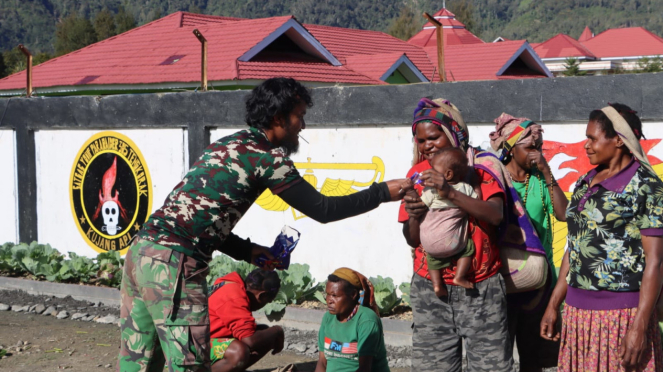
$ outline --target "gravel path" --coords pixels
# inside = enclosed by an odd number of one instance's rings
[[[37,296],[16,290],[12,291],[0,290],[0,347],[8,350],[11,355],[7,356],[0,360],[0,371],[24,371],[69,369],[73,371],[87,371],[91,368],[115,368],[118,350],[119,330],[119,307],[111,307],[88,302],[75,300],[70,297]],[[269,370],[291,363],[296,364],[300,371],[314,371],[317,358],[317,333],[312,331],[302,331],[285,328],[285,352],[276,356],[269,355],[254,367]],[[411,347],[396,348],[387,346],[391,368],[395,372],[409,371]]]

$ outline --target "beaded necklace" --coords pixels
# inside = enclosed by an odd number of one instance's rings
[[[358,310],[359,306],[362,306],[359,304],[357,304],[350,315],[343,321],[341,322],[344,323],[350,321],[356,314]]]
[[[526,209],[527,200],[528,196],[531,173],[527,173],[525,183],[525,193],[523,199],[523,207]],[[544,224],[547,220],[547,224],[544,225],[551,233],[554,232],[554,221],[546,210],[545,214]],[[545,200],[543,192],[543,182],[539,182],[540,193],[541,197],[542,205],[545,209]],[[548,193],[550,194],[551,204],[554,209],[553,193]],[[510,172],[507,171],[511,180],[515,182],[511,176]],[[538,174],[534,176],[538,179],[537,180],[541,181]],[[551,174],[551,184],[555,181]]]

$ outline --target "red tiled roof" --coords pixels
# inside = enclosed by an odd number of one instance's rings
[[[315,63],[277,62],[242,62],[238,62],[240,80],[251,79],[263,80],[274,77],[290,77],[302,81],[326,82],[333,83],[369,84],[373,85],[386,84],[377,78],[372,78],[350,69],[344,66],[333,66],[327,63]]]
[[[38,65],[33,70],[33,85],[39,93],[39,88],[81,85],[102,86],[119,89],[144,84],[156,84],[168,90],[168,84],[195,83],[200,80],[200,44],[191,31],[197,27],[208,41],[208,81],[259,80],[279,76],[289,76],[303,81],[354,84],[385,84],[379,79],[404,53],[425,77],[431,78],[437,64],[435,47],[425,49],[380,32],[314,25],[302,25],[342,66],[334,66],[316,58],[284,52],[265,51],[250,61],[237,60],[289,21],[294,22],[292,16],[252,19],[220,17],[178,12],[132,30]],[[506,42],[488,45],[464,29],[445,29],[448,75],[451,80],[498,79],[495,74],[523,43]],[[0,80],[0,90],[17,90],[25,87],[25,71]],[[435,30],[422,30],[427,33]]]
[[[541,78],[545,76],[535,74],[530,71],[522,71],[517,75],[512,75],[508,74],[501,76],[497,76],[497,72],[506,64],[523,45],[526,41],[506,41],[497,43],[488,43],[468,45],[460,45],[445,47],[445,66],[447,81],[490,80],[517,79],[528,78]],[[432,62],[437,66],[437,49],[434,47],[427,47],[426,50]],[[439,81],[436,75],[436,81]]]
[[[457,28],[443,28],[444,36],[444,46],[475,44],[482,44],[485,42],[464,28],[461,29]],[[422,47],[436,46],[437,40],[436,29],[425,29],[421,31],[408,40],[408,43]]]
[[[463,23],[459,21],[455,18],[455,14],[444,8],[441,9],[432,16],[444,26],[455,26],[466,27]],[[434,27],[429,21],[422,27]]]
[[[408,57],[419,69],[426,77],[430,77],[434,71],[434,66],[423,49],[381,32],[364,30],[349,29],[336,27],[307,24],[304,25],[315,38],[337,58],[344,59],[354,56],[384,55],[398,53],[399,56],[405,53]],[[357,57],[353,59],[357,62]]]
[[[465,28],[465,25],[461,22],[453,18],[437,18],[435,19],[439,22],[445,27],[450,28],[448,27],[461,28]],[[426,28],[436,27],[434,25],[429,22],[428,22],[423,26],[421,27]]]
[[[600,58],[649,56],[656,55],[663,55],[663,39],[660,37],[641,27],[632,27],[630,28],[625,28],[609,29],[582,43],[588,49],[595,55]]]
[[[464,24],[454,18],[456,16],[445,8],[434,14],[434,18],[442,24],[444,33],[444,45],[480,44],[484,42],[466,29]],[[408,43],[423,47],[436,46],[437,40],[436,29],[432,23],[428,22],[423,27],[421,31],[408,40]]]
[[[346,60],[348,67],[355,71],[359,72],[373,79],[378,80],[394,65],[403,54],[397,52],[395,53],[391,53],[371,55],[356,55],[347,57]]]
[[[587,41],[592,38],[594,36],[592,32],[588,26],[586,26],[579,38],[578,40],[579,42],[583,42]]]
[[[595,55],[590,52],[586,47],[576,40],[565,34],[559,34],[544,42],[539,44],[535,48],[535,50],[542,59],[553,58],[584,57],[586,58],[595,59]]]
[[[437,12],[432,16],[437,17],[450,17],[455,18],[455,14],[451,12],[447,9],[445,8],[443,8]]]
[[[180,26],[185,27],[192,27],[214,23],[218,23],[220,24],[233,21],[240,21],[245,19],[230,17],[214,16],[198,14],[190,13],[186,13],[180,12]]]
[[[210,16],[178,12],[137,28],[36,66],[33,70],[33,86],[37,88],[88,84],[95,85],[121,85],[195,82],[200,80],[200,43],[192,33],[193,28],[198,28],[208,41],[208,81],[263,78],[269,74],[273,76],[290,76],[304,80],[315,78],[311,81],[365,84],[382,84],[379,80],[371,79],[344,66],[332,66],[318,61],[299,62],[238,63],[237,59],[293,17],[287,16],[252,20]],[[25,71],[0,80],[0,90],[22,89],[25,85]],[[424,52],[419,52],[430,65]],[[263,68],[264,72],[258,72],[256,66]],[[406,49],[412,47],[401,41]]]

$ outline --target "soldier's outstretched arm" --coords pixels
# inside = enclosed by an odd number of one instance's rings
[[[321,223],[326,223],[340,220],[362,214],[374,209],[384,202],[400,200],[404,194],[400,187],[403,180],[390,181],[372,184],[369,188],[346,196],[331,197],[323,195],[307,182],[300,182],[282,191],[277,195],[295,209]]]

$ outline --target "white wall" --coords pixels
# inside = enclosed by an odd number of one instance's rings
[[[290,225],[302,232],[302,239],[293,256],[293,262],[308,263],[315,278],[322,280],[335,269],[342,266],[352,267],[369,276],[379,275],[392,277],[397,283],[409,280],[412,270],[410,251],[401,234],[401,226],[397,221],[398,203],[390,203],[364,215],[325,225],[320,224],[307,217],[295,216],[290,208],[284,211],[270,211],[256,204],[248,212],[235,229],[235,233],[269,247],[283,225]],[[316,188],[320,189],[327,178],[367,183],[376,173],[372,170],[352,169],[371,165],[375,156],[384,162],[384,180],[404,177],[410,167],[412,148],[410,127],[381,127],[308,128],[301,134],[310,144],[300,141],[300,151],[292,159],[298,163],[326,164],[334,169],[313,169],[311,174],[317,178]],[[71,169],[78,151],[91,136],[99,131],[75,131],[52,130],[36,132],[38,203],[38,230],[40,242],[48,243],[64,252],[70,251],[90,256],[97,255],[84,241],[74,223],[70,205],[68,184]],[[175,129],[152,130],[118,130],[134,141],[144,157],[151,175],[153,190],[152,210],[159,209],[167,195],[182,178],[187,167],[187,148],[186,131]],[[583,161],[584,123],[545,123],[544,127],[545,151],[557,179],[568,186],[588,169]],[[16,241],[16,217],[14,137],[12,131],[0,131],[0,157],[7,160],[0,163],[0,177],[11,181],[0,183],[0,197],[4,205],[11,205],[1,216],[0,241]],[[658,122],[645,124],[644,131],[652,148],[648,154],[663,160],[663,145],[658,143],[663,136],[663,126]],[[469,124],[471,144],[485,148],[488,144],[488,135],[495,127],[487,124]],[[211,140],[236,132],[239,128],[212,130]],[[561,258],[563,240],[556,248],[556,259]],[[563,238],[565,225],[556,223],[556,229]],[[656,166],[659,161],[652,159],[652,164],[663,173],[663,164]],[[301,174],[306,175],[305,164],[299,164]]]
[[[0,244],[7,242],[18,242],[18,216],[16,176],[16,157],[15,134],[13,130],[0,130],[0,203],[3,207],[0,216]]]
[[[35,133],[37,184],[38,235],[40,242],[49,244],[62,252],[72,251],[80,255],[95,257],[98,253],[87,244],[76,227],[70,204],[69,178],[78,152],[90,137],[101,131],[89,130],[43,130]],[[185,131],[180,129],[159,129],[155,130],[117,130],[117,132],[129,137],[141,151],[150,174],[152,182],[152,211],[158,209],[174,186],[182,179],[185,171],[185,160],[186,142]]]

